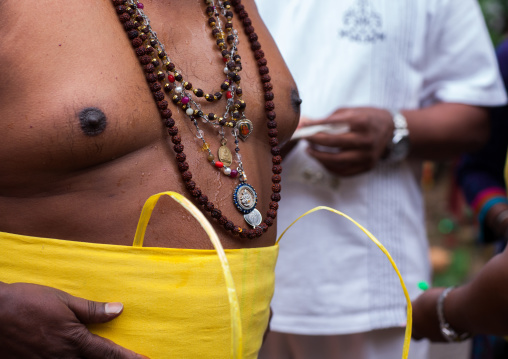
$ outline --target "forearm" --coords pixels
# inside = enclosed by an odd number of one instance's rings
[[[480,107],[451,103],[440,103],[424,109],[403,111],[402,112],[407,119],[410,136],[411,147],[410,156],[415,158],[435,160],[445,159],[466,152],[474,150],[482,146],[488,139],[489,128],[488,113],[486,109]]]

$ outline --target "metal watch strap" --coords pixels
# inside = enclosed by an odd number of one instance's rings
[[[445,289],[440,295],[437,302],[437,311],[441,333],[446,340],[450,342],[462,342],[470,337],[470,333],[465,333],[459,334],[451,328],[450,324],[445,320],[444,315],[444,301],[447,296],[455,287],[453,286]]]

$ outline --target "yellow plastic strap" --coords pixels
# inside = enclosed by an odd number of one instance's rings
[[[409,350],[412,328],[412,310],[411,301],[404,282],[400,273],[395,263],[390,254],[382,244],[366,229],[350,217],[339,211],[329,207],[324,206],[320,206],[312,209],[300,216],[286,228],[282,234],[278,237],[277,244],[288,229],[292,227],[297,221],[311,213],[321,210],[326,210],[337,214],[344,217],[353,223],[358,227],[377,245],[390,261],[399,278],[407,303],[407,321],[402,355],[402,359],[407,359]]]
[[[145,202],[138,224],[133,244],[134,247],[142,247],[147,226],[154,208],[160,197],[167,194],[185,208],[199,223],[206,232],[210,239],[217,253],[221,263],[225,279],[230,306],[231,324],[231,358],[236,359],[241,359],[243,351],[243,338],[239,303],[235,286],[227,258],[218,236],[210,223],[198,208],[181,194],[174,192],[168,191],[153,195]]]

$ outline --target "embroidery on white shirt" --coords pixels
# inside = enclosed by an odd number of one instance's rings
[[[344,28],[339,32],[340,36],[348,38],[352,41],[359,42],[365,42],[374,43],[377,41],[382,41],[386,38],[382,30],[382,19],[379,13],[374,10],[369,0],[358,0],[350,9],[345,12],[343,19]]]

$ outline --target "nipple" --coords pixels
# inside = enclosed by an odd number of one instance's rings
[[[292,88],[294,89],[291,89],[291,93],[290,98],[291,96],[291,102],[292,106],[295,111],[295,112],[299,113],[300,109],[300,106],[302,102],[302,100],[299,96],[298,90],[296,88]]]
[[[90,136],[96,136],[102,133],[106,127],[107,121],[105,114],[99,109],[94,107],[88,107],[79,112],[79,118],[82,130],[85,135]]]

